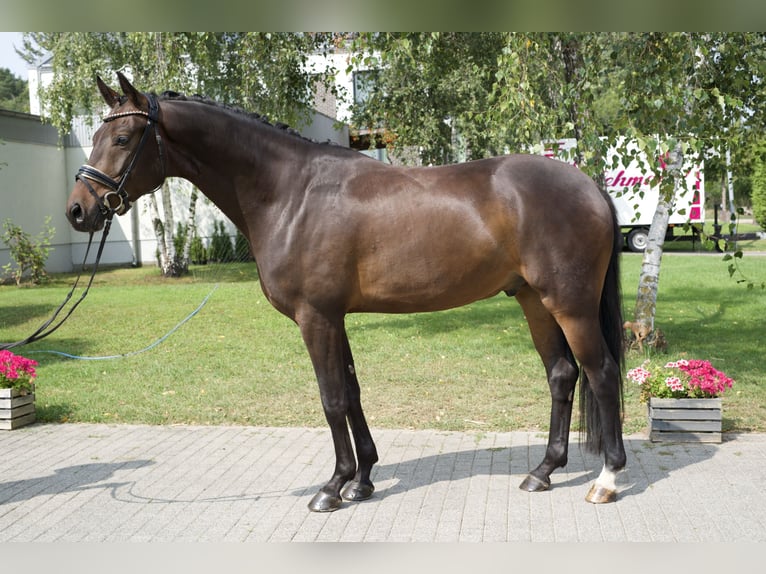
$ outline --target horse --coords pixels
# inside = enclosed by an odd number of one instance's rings
[[[307,505],[312,512],[334,511],[346,501],[368,500],[375,492],[370,473],[379,457],[361,405],[360,388],[345,323],[346,314],[368,312],[395,313],[430,312],[466,305],[504,292],[520,304],[545,371],[551,397],[549,438],[543,460],[519,485],[530,493],[550,488],[552,471],[566,465],[575,388],[579,380],[580,435],[586,449],[603,456],[603,468],[585,497],[591,503],[613,502],[617,497],[616,476],[627,464],[622,434],[624,360],[619,269],[622,239],[610,197],[576,166],[534,154],[514,154],[443,166],[393,166],[343,146],[315,142],[263,117],[204,98],[168,92],[159,95],[137,90],[123,74],[117,73],[121,94],[97,78],[98,89],[110,110],[93,137],[93,148],[88,162],[80,168],[66,206],[66,216],[76,230],[94,233],[115,215],[125,214],[139,197],[157,190],[167,177],[182,177],[197,186],[249,239],[263,293],[272,306],[296,323],[315,371],[320,399],[335,449],[335,471]]]

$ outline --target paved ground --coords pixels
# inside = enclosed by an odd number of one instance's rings
[[[583,541],[766,541],[766,434],[729,435],[721,445],[655,445],[640,436],[627,436],[628,468],[620,477],[620,498],[615,504],[595,506],[583,501],[589,485],[600,469],[601,461],[572,445],[569,466],[554,474],[550,492],[530,494],[517,489],[527,470],[542,459],[546,437],[533,433],[453,433],[433,431],[373,430],[381,459],[373,477],[378,490],[370,501],[347,505],[332,514],[312,514],[305,505],[332,471],[333,461],[329,432],[323,429],[230,427],[40,424],[0,434],[0,541],[160,541]]]

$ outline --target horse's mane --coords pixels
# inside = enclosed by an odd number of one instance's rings
[[[295,129],[284,123],[280,122],[275,123],[270,121],[267,116],[261,114],[248,111],[240,107],[220,102],[208,97],[197,94],[189,96],[173,91],[165,91],[157,97],[161,101],[187,101],[200,103],[228,111],[282,131],[294,137],[307,141],[324,145],[343,147],[332,141],[320,142],[304,136]]]

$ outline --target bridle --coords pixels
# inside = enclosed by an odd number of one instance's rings
[[[151,94],[145,94],[149,104],[149,111],[134,110],[107,115],[102,119],[106,123],[125,116],[143,116],[147,118],[147,122],[138,145],[134,151],[127,167],[116,180],[100,170],[87,164],[82,165],[79,169],[75,179],[81,181],[96,200],[102,214],[109,220],[116,214],[121,216],[130,209],[131,205],[125,185],[153,128],[163,172],[163,181],[165,172],[165,161],[162,141],[159,129],[159,104],[155,95]],[[109,190],[103,196],[99,196],[88,180],[92,181],[104,186]]]

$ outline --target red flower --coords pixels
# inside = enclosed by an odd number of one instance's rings
[[[35,368],[38,364],[36,361],[16,355],[7,350],[2,350],[0,353],[0,388],[7,388],[16,387],[23,388],[31,384],[34,380],[36,376]]]

